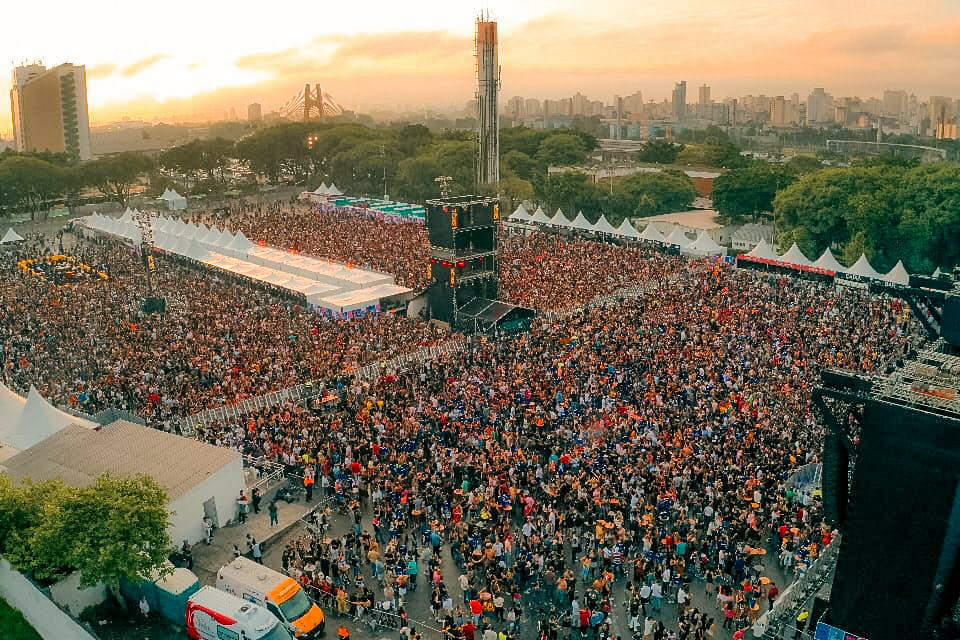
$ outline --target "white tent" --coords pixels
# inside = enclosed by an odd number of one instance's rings
[[[129,223],[133,221],[133,211],[128,206],[125,211],[118,220],[123,223]]]
[[[552,224],[557,225],[555,226],[570,227],[571,225],[571,221],[564,213],[561,208],[558,208],[554,215],[552,219]]]
[[[531,218],[531,222],[542,224],[552,224],[551,220],[545,213],[542,208],[538,207],[534,213]]]
[[[595,232],[613,235],[613,234],[617,234],[617,230],[610,224],[602,213],[597,222],[593,225],[593,229]]]
[[[937,267],[933,273],[931,277],[938,278],[941,276],[941,271],[939,267]]]
[[[648,224],[640,235],[640,239],[647,241],[652,241],[662,243],[664,243],[666,239],[652,224]]]
[[[571,222],[569,226],[572,228],[581,230],[586,231],[592,231],[593,227],[585,217],[581,210],[577,215]]]
[[[241,230],[234,238],[233,241],[226,247],[237,255],[246,255],[248,251],[255,246],[252,242],[248,240]]]
[[[0,434],[0,439],[13,447],[22,450],[27,449],[42,441],[70,424],[77,424],[90,428],[96,428],[95,423],[76,417],[58,409],[41,396],[35,387],[31,387],[22,410],[12,427]]]
[[[12,432],[13,428],[22,412],[27,400],[10,389],[0,381],[0,441],[4,441],[4,434]]]
[[[713,256],[726,254],[726,249],[715,242],[705,231],[701,231],[696,240],[684,248],[684,252],[699,255]]]
[[[331,196],[342,196],[343,192],[332,182],[327,191],[327,194]]]
[[[778,259],[783,262],[795,265],[807,266],[811,266],[811,262],[802,252],[796,243],[793,243],[786,253]]]
[[[761,239],[759,243],[748,253],[746,255],[751,257],[769,260],[780,260],[780,258],[767,243],[764,239]]]
[[[17,242],[23,240],[24,238],[18,234],[10,227],[8,230],[0,240],[0,244],[5,244]]]
[[[813,266],[823,269],[838,272],[843,272],[847,269],[836,260],[829,247],[827,247],[821,256],[814,262]]]
[[[673,231],[668,235],[664,241],[666,244],[677,245],[682,248],[689,246],[691,242],[680,228],[681,227],[674,227]]]
[[[234,240],[234,236],[230,230],[225,228],[221,234],[220,238],[217,243],[218,247],[226,248]]]
[[[175,190],[168,189],[157,199],[165,202],[169,210],[173,211],[176,210],[183,210],[187,208],[187,199],[176,192]]]
[[[882,277],[870,264],[864,253],[861,256],[854,265],[847,270],[847,273],[873,279],[882,279]]]
[[[201,242],[208,245],[216,245],[216,244],[220,237],[220,232],[216,227],[212,227],[198,240]]]
[[[628,219],[624,218],[624,219],[614,233],[621,236],[631,238],[640,238],[641,234],[636,229],[629,221]]]
[[[322,183],[313,193],[317,195],[329,195],[329,188],[326,183]]]
[[[906,270],[901,260],[898,260],[897,264],[882,278],[887,282],[894,284],[907,285],[909,284],[909,274]]]
[[[510,215],[508,219],[512,221],[523,222],[529,222],[531,217],[522,203],[521,203],[514,212]]]

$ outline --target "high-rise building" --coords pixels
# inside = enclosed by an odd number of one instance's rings
[[[525,100],[524,107],[524,112],[526,117],[536,117],[541,116],[543,112],[541,104],[539,100],[535,98],[529,98]]]
[[[908,103],[908,95],[906,91],[898,90],[885,90],[883,93],[883,115],[896,118],[901,118],[907,115]]]
[[[677,121],[683,120],[686,116],[686,81],[681,81],[676,83],[672,96],[672,112],[674,120]]]
[[[506,111],[509,116],[514,119],[518,119],[525,116],[525,103],[523,98],[519,96],[513,96],[508,102]]]
[[[641,91],[636,91],[633,95],[624,97],[623,100],[623,110],[632,113],[641,113],[643,109],[643,97]]]
[[[476,22],[475,47],[477,71],[478,158],[477,167],[477,185],[499,182],[499,130],[498,95],[500,87],[500,70],[498,54],[497,22],[489,20],[489,16],[479,16]]]
[[[10,95],[15,143],[18,151],[48,151],[58,153],[65,153],[85,161],[91,157],[89,123],[84,66],[65,63],[48,70],[41,64],[32,64],[14,68]]]
[[[785,98],[781,95],[773,98],[770,107],[770,124],[787,124],[787,104]]]
[[[834,117],[834,103],[832,95],[825,92],[823,88],[815,88],[812,93],[808,96],[807,103],[807,120],[809,124],[823,123],[833,121]]]
[[[578,91],[572,98],[572,111],[571,115],[590,115],[589,110],[589,99]]]
[[[247,112],[247,116],[248,122],[254,123],[258,123],[262,121],[262,109],[261,104],[257,103],[253,103],[248,105]]]
[[[710,106],[712,103],[710,89],[709,85],[703,84],[699,87],[698,106],[698,115],[702,118],[710,118]]]

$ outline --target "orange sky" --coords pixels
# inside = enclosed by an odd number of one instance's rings
[[[160,3],[91,1],[80,3],[40,0],[6,7],[0,57],[8,63],[40,58],[50,65],[65,61],[87,64],[90,117],[94,124],[127,117],[166,118],[201,113],[219,115],[233,106],[242,117],[249,102],[262,102],[265,112],[276,109],[308,82],[319,83],[346,107],[462,105],[473,93],[472,21],[478,7],[458,0],[350,3],[324,3],[283,0],[267,3],[170,0]],[[830,0],[679,0],[493,1],[486,6],[500,23],[503,96],[561,97],[579,90],[598,100],[642,90],[646,99],[668,96],[674,80],[687,79],[689,100],[695,101],[697,84],[710,83],[714,100],[729,95],[806,93],[818,85],[837,95],[878,95],[885,89],[907,89],[924,99],[932,94],[960,97],[960,4],[955,0]],[[0,99],[0,132],[10,137],[9,101]],[[28,26],[45,14],[58,16],[35,30]],[[9,71],[0,75],[0,91],[9,91]]]

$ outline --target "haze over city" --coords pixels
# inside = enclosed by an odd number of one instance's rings
[[[473,93],[471,4],[421,1],[384,4],[366,12],[347,4],[319,6],[294,0],[272,4],[269,11],[176,0],[160,5],[132,2],[121,13],[104,0],[78,5],[45,4],[59,19],[40,28],[7,29],[0,43],[0,58],[14,64],[41,58],[48,66],[68,61],[86,65],[91,120],[95,125],[123,118],[172,119],[197,114],[220,114],[258,100],[267,111],[278,108],[307,82],[320,84],[348,109],[461,106]],[[820,0],[761,3],[733,0],[710,4],[688,0],[640,4],[617,0],[586,3],[558,0],[546,6],[533,0],[495,1],[487,7],[500,24],[503,94],[551,97],[582,91],[605,100],[640,89],[648,99],[668,97],[675,80],[711,84],[715,96],[801,92],[824,85],[835,95],[878,95],[885,89],[904,89],[922,96],[956,94],[956,69],[960,67],[960,3],[936,0],[905,3],[888,0],[854,0],[842,6]],[[29,25],[39,10],[36,4],[8,7],[8,24]],[[9,102],[0,100],[0,134],[10,134]],[[0,91],[10,90],[10,74],[1,74]]]

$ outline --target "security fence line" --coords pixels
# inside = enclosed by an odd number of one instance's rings
[[[323,394],[327,388],[325,380],[312,380],[290,388],[264,394],[232,405],[208,409],[179,420],[178,425],[180,434],[194,438],[198,427],[205,425],[233,421],[248,414],[288,402],[299,403]],[[376,363],[369,364],[347,373],[355,378],[365,380],[373,380],[387,373],[397,371],[462,350],[469,343],[463,338],[454,338],[440,345],[425,347],[419,350]]]

